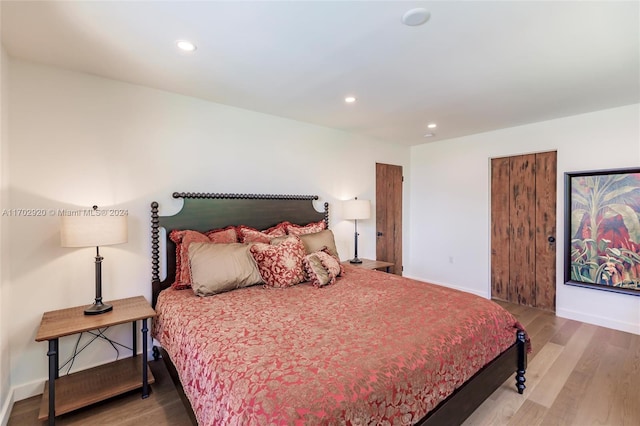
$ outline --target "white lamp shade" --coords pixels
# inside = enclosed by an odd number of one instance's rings
[[[128,231],[127,228],[127,216],[83,215],[78,216],[62,216],[61,225],[61,247],[79,247],[100,246],[118,244],[127,242]]]
[[[371,204],[369,200],[360,200],[357,199],[353,200],[343,201],[343,215],[344,219],[351,220],[355,220],[366,219],[370,218],[371,210]]]

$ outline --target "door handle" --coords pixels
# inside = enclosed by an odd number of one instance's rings
[[[551,236],[548,237],[548,242],[550,243],[554,243],[555,241],[555,237]]]
[[[375,234],[379,237],[383,236],[383,233],[378,231],[378,232]]]

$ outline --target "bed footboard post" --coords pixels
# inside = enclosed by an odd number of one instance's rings
[[[527,350],[526,335],[524,331],[520,330],[517,333],[518,357],[517,361],[516,384],[517,389],[519,394],[523,394],[525,388],[526,388],[525,384],[526,380],[525,376],[527,360]]]

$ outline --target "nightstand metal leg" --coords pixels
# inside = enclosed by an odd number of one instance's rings
[[[132,355],[133,357],[137,356],[137,321],[133,320],[135,321],[132,321]]]
[[[48,424],[51,426],[55,425],[55,381],[58,376],[58,338],[49,340],[49,349],[47,353],[49,364],[49,386],[48,391],[49,395],[48,420]]]
[[[149,397],[149,391],[147,365],[147,348],[148,344],[147,339],[147,334],[148,330],[147,325],[147,320],[145,317],[142,321],[142,346],[143,344],[142,353],[142,378],[143,382],[142,397],[143,399]]]

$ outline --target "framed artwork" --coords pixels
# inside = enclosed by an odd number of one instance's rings
[[[640,296],[640,168],[623,169],[565,173],[565,284],[580,286],[635,295]]]

